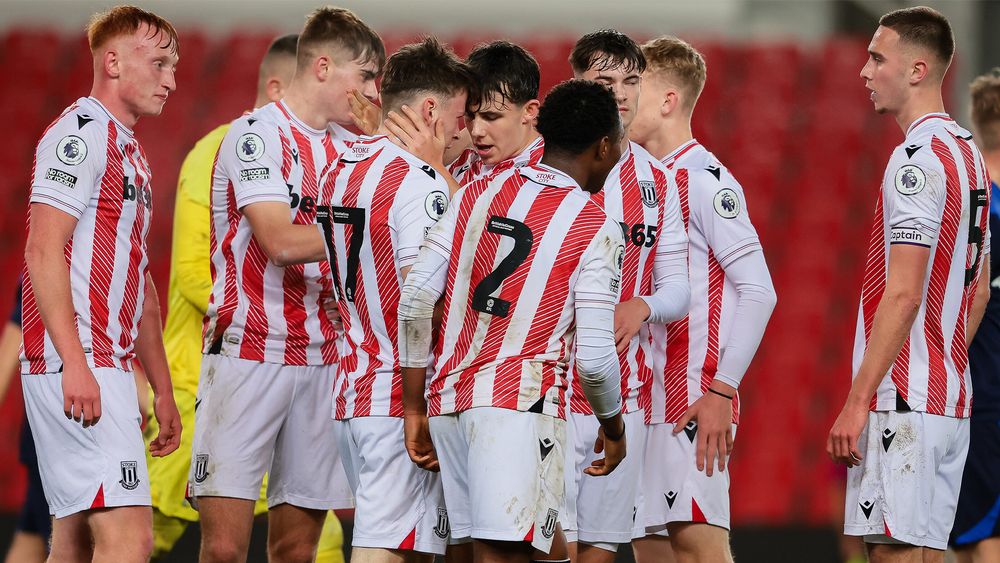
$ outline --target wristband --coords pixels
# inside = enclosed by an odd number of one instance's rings
[[[710,387],[707,388],[708,391],[717,395],[725,398],[729,400],[733,400],[734,397],[730,395],[727,395],[714,389]]]

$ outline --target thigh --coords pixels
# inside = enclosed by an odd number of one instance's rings
[[[587,460],[592,458],[595,439],[599,426],[596,416],[571,413],[567,416],[567,440],[565,449],[566,459],[564,467],[565,493],[565,509],[560,518],[560,522],[569,542],[576,542],[579,521],[578,512],[578,504],[583,471],[589,464]]]
[[[344,509],[353,507],[353,499],[335,436],[335,423],[331,415],[332,393],[335,366],[284,366],[282,376],[295,383],[288,405],[283,424],[276,440],[268,478],[268,503],[271,507],[285,503],[312,510]]]
[[[451,414],[431,417],[428,422],[434,448],[440,464],[440,476],[453,539],[466,539],[471,537],[472,521],[469,490],[468,464],[469,458],[469,446],[462,432],[457,414]]]
[[[191,495],[197,497],[225,497],[255,501],[259,496],[262,478],[273,455],[276,439],[287,414],[295,383],[282,372],[284,366],[217,355],[206,355],[203,359],[198,395],[195,405],[195,425],[189,481]]]
[[[198,499],[198,506],[203,550],[206,545],[215,542],[220,542],[229,545],[235,545],[238,551],[245,553],[249,547],[250,539],[253,523],[253,500],[219,497],[204,497]]]

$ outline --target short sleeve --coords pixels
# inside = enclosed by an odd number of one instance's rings
[[[448,204],[445,212],[428,231],[424,241],[424,246],[446,258],[450,258],[454,242],[454,237],[457,226],[459,212],[467,189],[461,188],[452,198]]]
[[[624,259],[625,243],[620,227],[608,218],[584,253],[581,260],[581,269],[574,288],[574,293],[577,307],[607,309],[613,311],[619,300],[621,287],[621,267]]]
[[[393,208],[391,227],[395,235],[396,247],[396,261],[399,268],[410,267],[416,260],[420,247],[430,230],[445,214],[448,207],[448,187],[446,182],[432,170],[427,170],[411,165],[407,179],[401,187]]]
[[[50,205],[79,219],[88,207],[106,168],[107,154],[107,126],[74,111],[63,116],[43,135],[36,148],[30,202]]]
[[[750,220],[743,188],[723,167],[715,171],[701,170],[690,172],[689,198],[693,226],[702,231],[709,246],[716,259],[723,268],[737,259],[761,247],[758,235]],[[718,180],[714,173],[720,173]]]
[[[252,115],[236,120],[226,135],[220,148],[215,174],[218,185],[226,185],[227,180],[232,184],[237,207],[241,209],[247,205],[262,202],[289,202],[289,192],[281,173],[284,145],[288,145],[289,141],[282,138],[276,125],[262,120],[253,119]]]
[[[909,159],[900,156],[897,149],[886,170],[883,185],[883,194],[888,228],[890,229],[890,244],[908,244],[929,247],[934,245],[939,232],[943,208],[947,192],[944,174],[939,162],[933,162],[926,158]]]

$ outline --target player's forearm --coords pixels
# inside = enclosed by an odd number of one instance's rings
[[[921,295],[914,291],[902,291],[890,292],[887,288],[875,313],[871,333],[866,350],[848,396],[848,402],[856,406],[869,404],[872,397],[898,355],[908,335],[921,303]]]
[[[156,396],[172,393],[169,369],[163,343],[161,318],[157,292],[151,278],[147,273],[146,278],[146,287],[142,313],[135,345],[136,353],[152,390]]]
[[[21,327],[13,322],[7,322],[0,336],[0,401],[2,401],[16,371],[20,344],[22,338]]]
[[[663,324],[683,318],[688,313],[690,301],[690,285],[688,269],[686,245],[675,248],[671,251],[657,255],[654,265],[654,294],[649,296],[641,296],[651,311],[646,321],[653,324]]]
[[[604,308],[584,307],[577,304],[576,311],[577,327],[576,360],[577,373],[581,387],[597,418],[604,420],[612,418],[621,411],[621,379],[614,337],[614,311]]]
[[[983,262],[982,270],[976,288],[971,307],[968,313],[966,332],[966,348],[971,344],[979,327],[985,312],[987,304],[991,295],[990,281],[991,277],[989,255],[987,254],[982,258]]]
[[[737,259],[725,269],[725,275],[735,286],[737,294],[737,302],[725,351],[719,363],[715,379],[735,390],[740,384],[758,348],[777,299],[762,251],[755,251]]]
[[[53,344],[64,365],[86,365],[86,356],[76,328],[75,311],[72,299],[69,268],[66,261],[63,247],[56,240],[41,241],[29,234],[29,239],[26,245],[25,260],[30,279],[39,281],[31,285],[39,315]]]
[[[270,261],[277,266],[284,267],[296,264],[303,264],[326,260],[326,250],[322,236],[319,230],[313,225],[301,225],[288,223],[277,228],[254,231],[254,236],[261,244]]]
[[[403,367],[401,370],[402,384],[402,394],[404,414],[409,415],[415,414],[420,415],[427,415],[427,409],[425,396],[426,382],[426,367]]]

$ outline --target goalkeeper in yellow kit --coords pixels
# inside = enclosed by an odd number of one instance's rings
[[[185,429],[176,455],[159,458],[147,457],[154,515],[154,561],[170,552],[189,524],[198,520],[198,514],[184,498],[189,474],[194,424],[195,403],[202,355],[202,324],[212,287],[210,268],[210,192],[215,155],[229,127],[228,123],[217,128],[198,141],[186,158],[180,172],[175,206],[171,264],[168,295],[168,311],[164,333],[164,341],[173,382],[175,399]],[[261,62],[255,108],[281,98],[295,71],[297,34],[281,36],[273,42]],[[339,521],[331,512],[323,529],[316,562],[326,563],[343,562],[342,546],[343,536]],[[266,479],[255,507],[255,516],[267,513]],[[148,439],[156,436],[155,419],[149,416]]]

